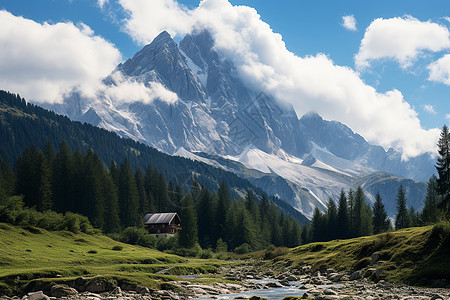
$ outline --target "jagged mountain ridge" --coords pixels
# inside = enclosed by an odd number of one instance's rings
[[[401,160],[401,154],[391,149],[387,152],[381,147],[371,145],[348,127],[338,122],[323,120],[318,114],[306,114],[300,120],[292,106],[282,104],[268,95],[247,87],[232,64],[214,50],[214,42],[209,33],[205,31],[200,33],[186,36],[178,45],[167,32],[163,32],[130,59],[118,66],[113,74],[119,72],[124,78],[150,86],[151,82],[157,82],[178,95],[178,101],[172,104],[157,99],[149,103],[138,101],[127,103],[119,103],[106,94],[102,94],[96,99],[86,99],[75,93],[62,105],[56,105],[51,108],[74,119],[88,122],[148,144],[166,152],[201,160],[199,153],[215,155],[207,161],[214,164],[222,157],[242,163],[246,168],[281,177],[290,188],[293,206],[310,216],[314,207],[324,208],[323,203],[330,197],[335,197],[342,188],[347,189],[362,178],[377,172],[384,172],[418,180],[426,180],[433,172],[433,162],[425,155],[406,162]],[[105,79],[105,84],[116,85],[114,75]],[[255,180],[269,191],[266,180]],[[270,192],[280,194],[276,186],[271,185]],[[419,191],[417,197],[421,197],[423,193]],[[373,192],[368,191],[370,200]],[[247,176],[248,170],[240,176]]]

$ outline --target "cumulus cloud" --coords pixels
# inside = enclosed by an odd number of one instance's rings
[[[356,72],[350,68],[336,65],[330,58],[323,54],[313,56],[299,57],[287,50],[280,34],[274,32],[268,24],[263,22],[255,9],[245,6],[234,6],[225,0],[203,0],[196,9],[189,10],[172,0],[157,0],[153,1],[141,0],[119,0],[129,15],[126,21],[128,33],[136,40],[143,44],[148,43],[162,30],[167,30],[173,35],[183,35],[194,30],[207,29],[213,34],[216,49],[235,64],[242,79],[257,91],[264,91],[282,101],[293,105],[299,116],[310,111],[319,112],[324,118],[343,122],[372,142],[387,147],[393,147],[402,152],[404,158],[434,151],[439,134],[439,129],[426,130],[422,128],[416,111],[411,107],[398,90],[381,93],[364,83]],[[408,22],[411,18],[401,19]],[[153,16],[165,16],[157,19]],[[424,37],[426,41],[430,41],[429,37]]]
[[[430,21],[423,22],[411,16],[406,16],[387,19],[380,18],[376,19],[370,24],[366,30],[360,46],[359,51],[355,56],[355,63],[358,69],[362,69],[370,66],[371,61],[385,58],[395,60],[404,68],[409,67],[415,59],[425,51],[437,52],[445,49],[450,48],[450,33],[446,27]]]
[[[98,0],[97,3],[100,8],[103,9],[104,5],[107,3],[109,3],[109,0]]]
[[[156,82],[148,82],[148,87],[143,83],[131,80],[123,76],[121,72],[115,72],[112,76],[113,85],[103,86],[103,92],[111,99],[117,103],[125,103],[140,102],[147,104],[157,99],[170,103],[175,103],[178,99],[176,93],[168,90],[160,83]]]
[[[436,115],[436,112],[433,106],[429,104],[425,104],[427,105],[424,105],[424,110],[429,113],[435,115]]]
[[[91,28],[84,24],[75,25],[69,22],[52,24],[46,23],[41,24],[25,18],[15,16],[6,11],[0,11],[0,49],[0,88],[14,92],[19,93],[26,98],[41,102],[53,103],[62,101],[64,95],[77,88],[85,96],[94,96],[102,78],[110,73],[121,59],[120,52],[111,44],[99,36],[95,36]]]
[[[357,31],[356,23],[356,19],[355,18],[353,15],[342,16],[342,23],[341,25],[346,29],[350,31]]]
[[[450,85],[450,54],[447,54],[442,57],[436,61],[428,65],[427,69],[428,68],[430,72],[429,75],[429,80],[443,83],[447,85]]]

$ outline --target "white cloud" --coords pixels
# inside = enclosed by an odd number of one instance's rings
[[[111,72],[121,59],[120,52],[111,44],[99,36],[95,36],[91,28],[84,24],[75,25],[69,22],[52,24],[46,23],[41,24],[25,18],[15,16],[6,11],[0,11],[0,71],[0,89],[10,90],[11,92],[20,93],[23,97],[40,102],[61,102],[64,95],[70,92],[75,88],[87,96],[93,96],[97,90],[100,80]]]
[[[348,16],[343,16],[342,19],[343,23],[341,25],[346,29],[350,31],[357,31],[356,22],[356,20],[354,16],[352,15],[346,15]]]
[[[203,0],[196,9],[188,10],[172,0],[162,1],[132,0],[119,0],[129,14],[126,21],[128,33],[136,40],[147,44],[161,31],[166,29],[174,35],[182,35],[195,29],[208,29],[212,34],[215,41],[215,48],[227,58],[234,62],[241,77],[258,91],[262,90],[285,102],[292,104],[299,115],[312,111],[319,112],[324,118],[341,121],[373,143],[388,147],[393,147],[403,152],[404,158],[434,151],[439,134],[439,129],[426,130],[422,128],[417,113],[405,100],[399,91],[395,90],[380,94],[373,87],[366,85],[355,71],[350,68],[336,65],[326,55],[320,54],[315,56],[299,57],[287,50],[281,35],[273,32],[269,25],[261,20],[255,9],[245,6],[234,6],[225,0]],[[159,15],[164,17],[157,19],[152,18]]]
[[[443,19],[450,23],[450,17],[446,16],[447,17],[443,17]]]
[[[98,0],[97,3],[100,8],[103,9],[104,5],[107,3],[109,3],[109,0]]]
[[[168,103],[175,103],[178,99],[176,94],[166,89],[161,83],[155,82],[148,82],[148,87],[143,83],[138,82],[127,79],[119,72],[114,72],[112,79],[114,84],[102,87],[102,90],[109,98],[118,103],[124,103],[141,102],[147,104],[157,99],[159,99]]]
[[[446,114],[445,117],[447,120],[450,120],[450,114]]]
[[[447,54],[442,57],[436,61],[428,65],[428,68],[430,72],[429,74],[429,78],[427,78],[431,81],[435,81],[443,83],[447,85],[450,85],[450,54]]]
[[[437,52],[445,49],[450,48],[450,33],[446,27],[430,21],[423,22],[410,16],[406,16],[402,18],[398,17],[387,19],[380,18],[376,19],[370,24],[366,30],[360,46],[359,51],[355,56],[355,63],[358,69],[362,69],[370,66],[371,61],[385,58],[395,60],[404,68],[409,67],[416,58],[425,51]]]
[[[424,106],[424,110],[429,113],[435,115],[436,115],[436,112],[434,108],[431,104],[425,104]]]

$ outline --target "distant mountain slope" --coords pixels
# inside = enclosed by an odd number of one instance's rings
[[[223,180],[232,191],[234,196],[241,195],[244,190],[251,189],[261,195],[263,191],[246,180],[241,178],[234,173],[196,161],[166,154],[141,143],[129,139],[121,138],[117,134],[85,123],[75,122],[66,117],[54,113],[35,105],[28,103],[16,95],[0,90],[0,159],[6,159],[13,164],[26,148],[35,145],[38,149],[43,148],[49,139],[55,148],[63,141],[73,150],[78,150],[84,152],[91,148],[107,166],[111,160],[121,163],[126,157],[133,168],[139,167],[145,169],[149,164],[154,168],[163,173],[166,179],[183,184],[185,188],[190,188],[193,179],[215,191]],[[271,198],[284,212],[292,215],[301,222],[309,222],[304,216],[280,199]]]
[[[399,178],[411,178],[414,185],[418,181],[426,181],[434,172],[434,160],[427,154],[405,161],[400,153],[392,149],[385,151],[382,147],[369,144],[366,140],[342,123],[324,120],[317,114],[305,112],[295,112],[292,106],[284,104],[247,83],[242,81],[235,66],[222,55],[215,50],[213,39],[207,31],[185,36],[178,45],[167,32],[163,32],[131,58],[119,65],[103,82],[108,87],[120,86],[120,79],[152,88],[155,83],[162,86],[168,91],[176,94],[178,100],[172,104],[157,98],[150,102],[130,97],[125,102],[106,92],[100,92],[96,98],[88,99],[74,93],[61,104],[48,107],[73,119],[88,122],[150,145],[164,152],[202,161],[232,171],[245,178],[250,174],[265,173],[248,179],[268,192],[288,196],[287,201],[310,217],[315,206],[324,209],[324,204],[330,197],[335,198],[344,189],[354,188],[354,184],[375,173],[391,174]],[[409,195],[415,208],[419,208],[424,192],[424,183],[418,183]],[[227,168],[217,161],[220,157],[238,162],[246,168],[245,172]],[[384,195],[395,195],[394,184],[382,185]],[[197,153],[211,155],[215,159],[203,160]],[[370,200],[374,192],[366,188]],[[299,120],[297,113],[306,113]],[[385,201],[393,201],[390,196]]]

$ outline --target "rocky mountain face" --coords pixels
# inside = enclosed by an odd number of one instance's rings
[[[411,203],[417,207],[421,202],[426,189],[424,184],[413,180],[426,180],[434,171],[433,160],[426,155],[407,161],[401,161],[401,154],[391,150],[385,151],[382,147],[371,145],[348,127],[338,122],[324,120],[317,114],[306,114],[299,119],[292,106],[282,104],[270,96],[249,87],[241,80],[234,65],[214,50],[214,42],[210,34],[205,31],[192,35],[188,35],[177,44],[167,32],[163,32],[150,43],[125,62],[117,66],[116,70],[103,82],[108,86],[118,86],[117,74],[129,82],[139,83],[151,88],[152,83],[158,83],[177,95],[178,101],[170,103],[158,99],[148,102],[132,99],[119,101],[107,93],[100,93],[96,99],[87,99],[74,92],[62,105],[55,105],[50,108],[71,118],[96,125],[148,144],[167,153],[204,161],[234,172],[250,180],[271,194],[276,194],[310,217],[315,206],[322,208],[329,197],[336,198],[342,189],[354,188],[356,183],[364,186],[370,201],[378,190],[394,198],[399,184],[407,180],[398,177],[411,178]],[[397,183],[387,184],[364,180],[381,173],[388,173],[396,176],[383,174],[381,181],[390,180]]]

